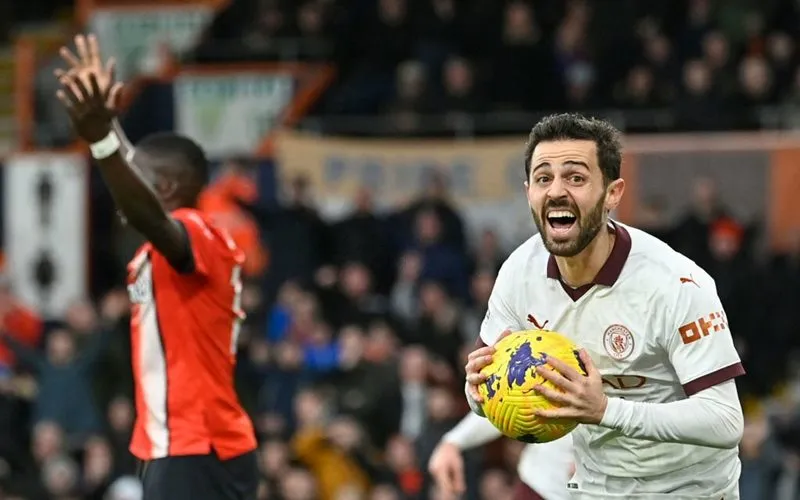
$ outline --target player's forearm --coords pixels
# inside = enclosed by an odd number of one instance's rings
[[[106,184],[117,206],[129,224],[147,238],[151,240],[169,226],[170,220],[167,213],[160,203],[155,193],[142,175],[141,170],[136,166],[132,146],[117,120],[113,120],[112,129],[116,135],[119,145],[116,152],[104,158],[95,160]]]
[[[488,443],[500,437],[503,434],[486,419],[474,413],[469,413],[450,431],[443,436],[442,441],[456,445],[460,450],[468,450]]]
[[[658,441],[697,445],[725,449],[735,448],[741,440],[744,425],[742,411],[738,398],[735,383],[732,380],[700,392],[687,399],[668,403],[649,403],[611,398],[600,426],[618,430],[629,437]]]

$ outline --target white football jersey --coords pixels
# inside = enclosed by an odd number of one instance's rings
[[[617,232],[613,250],[592,284],[575,289],[563,284],[554,258],[547,251],[539,234],[532,237],[512,253],[500,270],[480,333],[482,341],[491,346],[504,330],[543,329],[560,332],[588,351],[600,373],[608,396],[659,404],[676,401],[744,374],[713,279],[691,260],[645,232],[612,221],[609,225]],[[740,468],[737,448],[726,450],[693,445],[657,442],[625,437],[619,431],[593,425],[581,425],[572,433],[575,449],[576,471],[568,486],[575,496],[589,498],[658,498],[669,492],[668,498],[718,498],[735,499]]]
[[[564,500],[570,498],[566,485],[575,468],[574,464],[572,435],[568,434],[560,439],[546,443],[532,444],[526,445],[521,454],[517,469],[520,480],[527,485],[545,500]]]

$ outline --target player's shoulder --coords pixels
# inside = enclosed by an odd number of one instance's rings
[[[526,278],[539,274],[543,274],[546,268],[546,264],[549,254],[544,246],[541,235],[537,234],[531,237],[522,243],[514,250],[511,253],[502,265],[498,277],[498,281],[515,283]]]
[[[627,274],[637,286],[647,288],[660,295],[677,295],[689,284],[693,284],[697,288],[717,289],[714,280],[702,267],[686,256],[671,247],[665,242],[642,230],[617,223],[627,231],[631,240],[631,249],[626,267]]]

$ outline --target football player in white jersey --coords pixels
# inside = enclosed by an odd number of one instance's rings
[[[526,445],[519,459],[517,470],[520,481],[515,487],[513,500],[570,500],[565,486],[574,468],[572,438],[570,434],[560,439],[547,443]],[[433,477],[440,492],[447,498],[454,498],[465,492],[464,468],[462,452],[488,443],[503,435],[490,422],[471,412],[444,436],[434,451],[429,462],[429,471]]]
[[[712,279],[703,269],[653,236],[610,219],[609,213],[619,205],[626,186],[620,174],[622,156],[618,130],[604,121],[568,114],[547,116],[531,130],[525,161],[527,199],[539,232],[514,251],[501,268],[479,336],[488,347],[493,345],[503,330],[547,329],[565,334],[583,348],[580,355],[589,375],[583,376],[557,359],[548,358],[548,365],[536,370],[561,388],[561,392],[538,386],[537,391],[561,407],[537,412],[543,417],[582,422],[573,433],[576,470],[567,487],[575,499],[663,498],[703,500],[738,499],[739,458],[737,446],[743,433],[743,417],[734,378],[745,374]],[[491,361],[492,348],[483,346],[469,355],[466,391],[472,410],[480,414],[478,386],[485,380],[479,370]]]

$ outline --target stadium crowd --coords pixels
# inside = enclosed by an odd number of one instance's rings
[[[800,10],[792,0],[774,0],[762,2],[695,0],[601,0],[427,1],[393,0],[342,2],[334,0],[283,1],[279,0],[240,0],[218,16],[193,56],[199,61],[286,59],[298,58],[335,61],[340,77],[319,107],[322,114],[378,116],[379,133],[418,134],[430,129],[418,117],[435,122],[437,114],[453,131],[476,114],[495,112],[485,131],[497,130],[503,122],[497,114],[562,110],[615,111],[629,131],[747,129],[796,124],[800,89],[797,43],[800,30]],[[362,134],[375,129],[375,118],[370,127],[360,126]],[[781,106],[777,115],[767,109]]]
[[[240,338],[238,374],[240,393],[258,428],[263,479],[260,498],[285,500],[438,499],[425,470],[427,460],[441,435],[467,412],[462,390],[464,357],[473,345],[498,268],[509,251],[490,228],[469,230],[447,194],[447,180],[436,177],[417,199],[388,213],[377,213],[367,190],[354,199],[351,214],[333,223],[320,217],[303,178],[286,185],[287,199],[279,207],[262,207],[249,196],[229,193],[230,201],[245,210],[266,241],[265,253],[256,255],[242,303],[249,315]],[[542,111],[562,109],[643,111],[640,116],[660,116],[655,110],[672,109],[666,124],[631,120],[629,130],[677,129],[692,130],[759,128],[765,120],[755,107],[779,104],[785,112],[800,103],[800,74],[797,69],[798,6],[791,1],[704,0],[491,1],[411,0],[281,2],[277,0],[239,0],[217,17],[191,56],[198,61],[290,59],[330,59],[340,68],[338,80],[316,109],[317,116],[377,114],[392,121],[381,133],[422,134],[419,115],[439,114],[451,122],[490,111]],[[140,494],[135,462],[127,451],[133,415],[127,299],[123,289],[100,290],[94,300],[73,305],[63,319],[45,322],[15,299],[13,288],[0,281],[0,484],[3,499],[138,499]],[[677,220],[666,219],[657,205],[646,206],[636,222],[700,263],[714,276],[749,375],[739,381],[748,421],[741,447],[743,500],[800,499],[800,366],[796,365],[800,319],[800,234],[790,253],[764,256],[758,247],[760,229],[736,220],[717,202],[712,184],[698,178],[693,208]],[[469,499],[508,499],[520,444],[504,440],[467,456]],[[121,285],[122,267],[107,272]],[[249,176],[239,168],[228,175]]]

